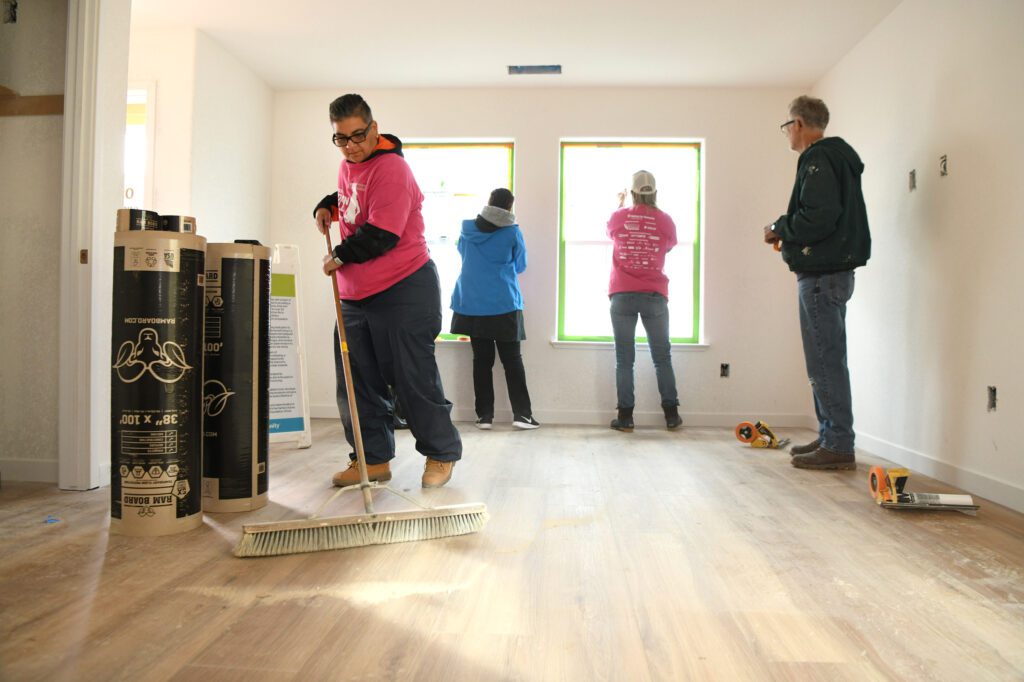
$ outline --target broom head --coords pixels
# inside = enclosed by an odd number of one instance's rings
[[[235,557],[260,557],[340,549],[371,545],[433,539],[472,533],[481,530],[489,517],[485,504],[462,504],[427,509],[249,524],[243,526],[243,534],[234,550]]]

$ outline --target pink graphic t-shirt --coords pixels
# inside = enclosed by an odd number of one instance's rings
[[[670,216],[657,208],[643,205],[638,205],[620,209],[613,213],[607,224],[607,234],[613,243],[613,258],[608,295],[624,292],[653,292],[668,297],[668,279],[664,272],[665,254],[677,244],[676,228]]]
[[[338,208],[340,235],[343,240],[353,234],[357,228],[365,223],[398,235],[399,240],[393,249],[364,263],[347,263],[336,271],[340,297],[344,299],[359,300],[387,289],[422,267],[430,258],[424,235],[424,225],[421,209],[423,196],[406,161],[396,153],[383,153],[361,163],[341,162],[338,180]]]

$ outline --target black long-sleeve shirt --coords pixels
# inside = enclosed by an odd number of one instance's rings
[[[380,256],[394,248],[399,240],[399,236],[393,233],[367,222],[357,228],[353,234],[334,247],[333,256],[343,263],[362,263]],[[337,209],[338,193],[334,192],[320,201],[314,209],[314,218],[317,211],[322,208],[329,210],[334,215]]]

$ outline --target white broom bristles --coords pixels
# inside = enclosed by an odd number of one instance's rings
[[[468,513],[454,511],[449,514],[422,518],[376,520],[371,516],[365,521],[343,525],[322,525],[255,532],[245,530],[233,553],[237,557],[261,557],[331,550],[432,539],[468,534],[481,530],[489,517],[485,509]]]

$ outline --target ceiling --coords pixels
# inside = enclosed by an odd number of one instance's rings
[[[276,90],[350,87],[661,86],[749,87],[807,87],[813,85],[902,0],[636,0],[629,4],[607,0],[513,0],[507,3],[484,0],[370,0],[344,3],[327,0],[216,0],[132,0],[132,29],[195,27],[215,39]],[[508,64],[562,64],[563,75],[508,76]]]

